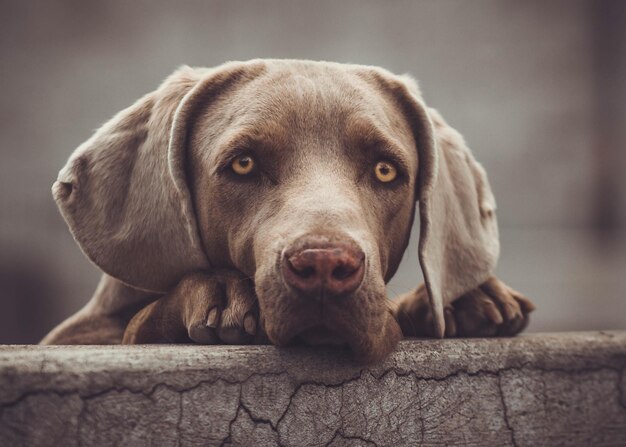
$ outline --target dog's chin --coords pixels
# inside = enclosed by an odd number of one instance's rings
[[[337,333],[323,325],[319,325],[305,330],[297,335],[295,338],[296,343],[311,346],[326,346],[349,347],[347,340]]]
[[[270,342],[277,346],[291,346],[296,345],[341,347],[349,349],[352,358],[359,363],[370,363],[379,361],[387,357],[394,349],[402,335],[399,325],[386,304],[386,297],[384,293],[384,284],[375,284],[368,290],[360,289],[360,294],[320,306],[319,301],[295,296],[280,288],[272,275],[258,278],[256,284],[261,313],[265,316],[263,324],[265,333]]]
[[[266,328],[267,336],[272,343],[278,346],[323,346],[350,347],[348,340],[337,331],[330,329],[323,322],[306,322],[301,320],[298,324],[274,324]]]
[[[351,330],[347,328],[330,329],[326,324],[319,324],[297,330],[292,326],[292,331],[285,331],[286,327],[282,326],[279,332],[268,331],[267,335],[272,343],[278,346],[292,346],[296,345],[315,346],[328,346],[350,350],[354,361],[361,363],[371,363],[380,361],[387,357],[394,349],[398,342],[403,336],[395,318],[388,314],[385,319],[377,325],[379,330],[371,332],[363,332]]]

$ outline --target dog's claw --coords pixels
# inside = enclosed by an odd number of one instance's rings
[[[204,324],[200,323],[196,323],[189,327],[188,332],[190,338],[193,341],[200,344],[214,344],[219,341],[214,329]]]
[[[223,343],[230,344],[248,344],[252,342],[255,334],[256,316],[258,309],[257,300],[251,282],[242,276],[236,275],[230,273],[225,275],[223,280],[225,295],[223,302],[226,306],[220,316],[217,328],[217,333],[219,338]]]
[[[257,320],[255,316],[251,313],[249,312],[244,318],[244,329],[249,335],[254,336],[256,335],[257,329]]]
[[[218,323],[219,311],[217,307],[213,307],[213,308],[209,310],[206,322],[206,326],[210,327],[211,328],[217,328]]]

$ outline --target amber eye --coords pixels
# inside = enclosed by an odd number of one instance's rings
[[[243,155],[236,158],[234,160],[231,164],[231,166],[234,172],[239,175],[246,175],[250,173],[254,168],[254,160],[251,156],[247,155]]]
[[[379,161],[375,167],[375,173],[376,177],[380,182],[387,183],[393,181],[397,176],[397,170],[394,165],[388,162],[384,161]]]

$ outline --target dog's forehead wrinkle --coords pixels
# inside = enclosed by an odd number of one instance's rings
[[[290,99],[290,83],[274,90],[279,97],[267,102],[284,114],[290,135],[302,144],[303,140],[310,139],[319,143],[313,150],[319,150],[338,141],[344,146],[361,147],[371,145],[394,150],[410,169],[415,168],[415,153],[412,136],[405,118],[400,111],[390,105],[387,98],[369,84],[356,82],[352,78],[349,83],[344,79],[331,77],[326,74],[311,77],[301,74],[293,75],[296,95],[296,99]],[[277,112],[265,110],[259,117],[260,121],[267,119],[267,115],[275,117]]]
[[[215,118],[207,121],[199,145],[208,148],[230,144],[227,140],[240,138],[241,146],[245,146],[245,137],[251,142],[264,142],[273,149],[309,153],[318,152],[327,157],[341,156],[342,148],[337,146],[358,146],[361,136],[369,137],[378,134],[377,140],[391,140],[394,135],[394,126],[381,110],[379,94],[364,82],[360,82],[355,75],[335,66],[328,67],[318,64],[291,64],[279,63],[278,67],[243,86],[220,113],[221,134],[215,135]],[[298,162],[298,153],[289,157]]]
[[[338,123],[346,112],[357,110],[360,106],[362,94],[358,94],[357,90],[347,78],[347,73],[337,70],[320,69],[321,67],[305,67],[299,66],[293,67],[281,65],[277,70],[271,71],[254,85],[249,86],[256,91],[255,99],[257,109],[265,114],[283,115],[295,126]]]

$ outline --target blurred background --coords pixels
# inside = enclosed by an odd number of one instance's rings
[[[529,331],[626,329],[626,3],[618,0],[504,1],[475,0],[389,1],[356,0],[276,1],[60,1],[1,0],[0,15],[0,343],[36,343],[49,329],[88,302],[100,275],[76,246],[50,195],[50,187],[73,149],[111,116],[151,90],[179,65],[212,66],[227,61],[262,57],[324,60],[379,65],[398,73],[409,72],[419,80],[426,100],[463,134],[488,173],[498,201],[503,251],[497,274],[508,283],[533,298],[537,306]],[[419,282],[415,236],[398,274],[389,287],[390,296],[412,288]]]

